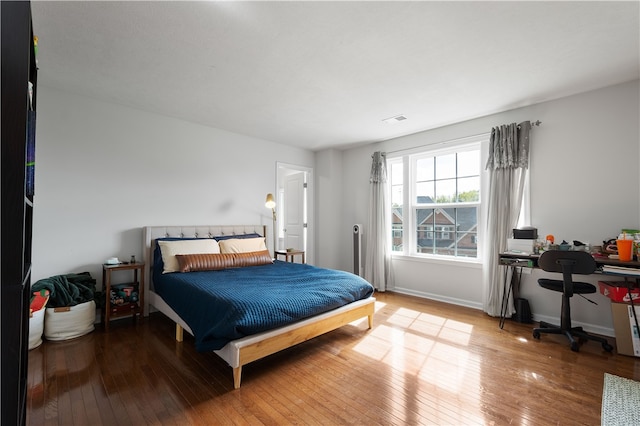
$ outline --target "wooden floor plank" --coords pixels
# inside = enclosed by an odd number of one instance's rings
[[[174,341],[174,324],[158,312],[140,322],[115,321],[107,334],[99,325],[92,334],[64,342],[46,342],[29,352],[27,425],[143,424],[182,425],[216,424],[227,425],[338,424],[397,425],[412,424],[599,424],[604,372],[640,381],[640,358],[605,353],[597,343],[586,343],[576,354],[560,336],[545,336],[535,341],[531,335],[532,325],[508,321],[501,331],[496,320],[479,311],[389,292],[378,295],[373,330],[366,330],[366,322],[354,323],[243,367],[242,387],[234,391],[231,368],[213,353],[197,353],[190,335],[181,343]]]

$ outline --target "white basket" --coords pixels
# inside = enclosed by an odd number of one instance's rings
[[[42,337],[44,328],[45,308],[40,309],[40,310],[33,312],[31,317],[29,319],[29,342],[28,349],[30,350],[34,349],[38,347],[42,344]]]
[[[94,330],[94,325],[96,309],[94,300],[70,307],[58,308],[46,308],[46,312],[44,324],[44,337],[48,340],[57,341],[70,339],[82,336],[89,333]]]

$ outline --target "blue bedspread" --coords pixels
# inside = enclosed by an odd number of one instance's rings
[[[162,274],[154,271],[154,282],[155,290],[189,326],[194,333],[196,350],[209,351],[219,349],[232,340],[289,324],[339,307],[358,300],[370,297],[375,289],[364,279],[348,272],[318,268],[310,265],[279,261],[272,264],[216,271]]]

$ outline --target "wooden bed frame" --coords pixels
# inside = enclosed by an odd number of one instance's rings
[[[242,367],[249,363],[336,329],[364,317],[368,317],[368,328],[372,329],[375,302],[375,298],[370,297],[313,317],[282,327],[231,341],[221,349],[214,352],[229,364],[233,370],[234,389],[240,388]],[[179,238],[210,238],[216,236],[241,235],[255,233],[266,236],[266,227],[262,225],[240,225],[238,226],[149,226],[143,228],[143,257],[146,269],[144,287],[144,313],[149,315],[149,304],[176,322],[176,340],[181,342],[183,338],[183,330],[193,334],[190,328],[164,300],[154,291],[152,279],[153,251],[153,242],[158,238],[170,237]]]

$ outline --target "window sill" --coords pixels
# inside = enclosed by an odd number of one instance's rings
[[[397,260],[431,264],[439,264],[443,265],[465,267],[477,269],[482,269],[482,259],[470,259],[439,256],[423,256],[407,255],[395,253],[391,255],[392,260]]]

